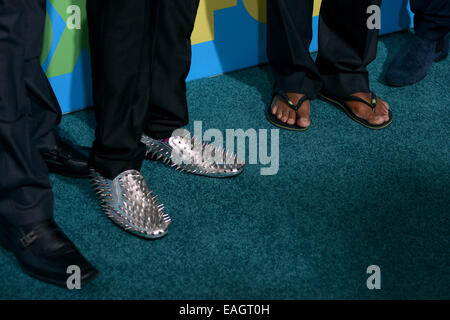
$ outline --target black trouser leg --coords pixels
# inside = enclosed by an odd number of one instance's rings
[[[93,95],[97,125],[91,158],[92,165],[105,177],[112,179],[122,172],[131,169],[140,170],[145,153],[145,146],[139,142],[146,122],[148,107],[150,103],[150,66],[151,62],[150,45],[151,41],[150,26],[154,18],[150,6],[151,1],[147,0],[133,1],[111,0],[88,0],[87,4],[92,62],[93,86]]]
[[[382,3],[378,0],[363,0],[359,1],[345,0],[324,0],[322,3],[319,32],[319,52],[315,65],[309,53],[309,47],[312,36],[312,21],[313,1],[281,0],[268,1],[268,56],[274,72],[277,87],[288,92],[304,93],[311,98],[315,97],[320,89],[322,80],[327,91],[334,95],[343,97],[351,93],[369,91],[368,73],[366,67],[376,56],[378,30],[368,30],[367,25],[367,9],[369,5]]]
[[[361,0],[357,1],[349,0],[323,0],[321,10],[319,28],[319,51],[316,63],[324,83],[325,91],[334,96],[344,98],[350,94],[358,92],[370,92],[367,66],[376,58],[378,35],[378,30],[370,30],[367,26],[367,20],[369,16],[366,9],[371,5],[381,5],[381,0]]]
[[[450,32],[450,0],[411,0],[410,2],[411,8],[415,15],[414,19],[415,27],[415,32],[417,36],[430,40],[435,41],[439,40],[445,36],[446,34]]]
[[[153,45],[154,51],[151,72],[151,99],[145,133],[154,138],[159,139],[170,137],[173,131],[188,123],[188,110],[186,96],[186,78],[189,72],[191,63],[191,36],[200,0],[177,0],[165,1],[158,0],[153,3],[158,6],[158,13],[155,22]]]
[[[51,218],[53,214],[53,196],[46,166],[35,144],[36,140],[34,136],[34,117],[39,117],[32,106],[31,98],[33,94],[28,85],[27,80],[33,74],[32,61],[41,52],[42,34],[45,18],[45,1],[32,1],[0,0],[0,176],[0,215],[15,226],[36,222]]]
[[[61,120],[61,110],[59,104],[51,86],[40,64],[38,56],[26,61],[25,70],[25,82],[29,95],[32,113],[33,127],[33,134],[35,145],[41,152],[52,149],[57,143],[57,135],[55,130]]]
[[[293,92],[305,94],[313,100],[321,86],[320,78],[318,71],[310,54],[309,49],[312,38],[312,24],[313,0],[273,0],[268,2],[267,47],[268,57],[272,67],[275,79],[275,86],[287,92]]]
[[[46,9],[46,0],[24,0],[25,15],[24,18],[26,23],[30,22],[25,40],[25,58],[24,75],[25,83],[31,105],[33,138],[36,146],[40,151],[45,151],[53,148],[56,143],[56,134],[55,129],[60,122],[61,118],[61,109],[49,82],[40,64],[39,59],[42,49],[43,34],[44,30]]]

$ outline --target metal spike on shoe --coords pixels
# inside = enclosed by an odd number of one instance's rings
[[[148,159],[159,161],[181,172],[185,171],[193,174],[216,178],[220,178],[233,177],[239,175],[243,170],[245,163],[238,160],[237,156],[219,147],[200,141],[189,134],[182,136],[172,136],[167,143],[153,139],[144,134],[140,140],[147,146],[146,157]]]
[[[160,238],[166,235],[168,227],[171,221],[170,217],[165,213],[163,207],[152,194],[147,185],[144,178],[140,172],[135,170],[129,170],[122,173],[113,180],[109,180],[93,169],[90,169],[91,178],[91,182],[99,198],[104,213],[116,223],[126,230],[144,238],[155,239]]]

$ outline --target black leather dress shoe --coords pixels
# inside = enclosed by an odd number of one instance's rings
[[[78,266],[80,269],[80,283],[82,285],[92,280],[100,274],[81,254],[75,246],[53,220],[48,220],[38,223],[21,227],[13,227],[7,223],[2,219],[0,222],[0,243],[5,249],[14,253],[23,271],[27,274],[42,281],[67,288],[67,280],[73,273],[67,273],[69,266]]]
[[[89,178],[89,158],[90,148],[74,145],[67,141],[59,140],[52,150],[41,150],[41,153],[47,165],[50,172],[74,178]]]

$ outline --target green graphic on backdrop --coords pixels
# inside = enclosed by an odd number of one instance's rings
[[[47,58],[50,52],[51,46],[52,44],[53,30],[49,14],[48,13],[46,14],[45,29],[43,43],[43,47],[42,52],[40,58],[40,62],[42,65]]]
[[[47,69],[46,73],[49,78],[70,73],[72,73],[83,49],[89,50],[87,20],[85,5],[86,0],[49,0],[49,1],[63,21],[67,22],[76,19],[81,21],[79,28],[65,28],[55,50]],[[45,30],[44,48],[41,57],[41,62],[45,61],[49,53],[52,40],[52,25],[48,14]]]

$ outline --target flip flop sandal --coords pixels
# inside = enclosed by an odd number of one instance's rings
[[[371,129],[377,130],[382,129],[387,127],[391,124],[393,119],[393,114],[389,109],[389,120],[379,125],[375,125],[371,124],[367,121],[355,115],[351,109],[345,101],[355,101],[363,103],[367,105],[372,108],[372,111],[376,106],[378,101],[378,97],[371,91],[371,101],[370,103],[358,97],[350,95],[344,99],[333,97],[320,92],[320,95],[324,100],[340,107],[351,119],[364,126]]]
[[[289,98],[285,92],[281,90],[275,90],[271,102],[266,111],[266,116],[269,122],[278,127],[284,129],[294,131],[305,131],[310,127],[302,127],[295,124],[291,125],[287,123],[282,122],[277,116],[272,114],[272,110],[274,99],[278,96],[282,98],[287,104],[291,108],[297,113],[298,109],[301,107],[304,102],[310,99],[305,95],[299,100],[297,104],[294,104]]]

